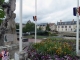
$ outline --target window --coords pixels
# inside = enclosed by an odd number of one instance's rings
[[[68,27],[71,28],[71,26]]]
[[[61,27],[64,28],[64,26]]]
[[[67,29],[66,30],[67,32]]]
[[[65,26],[67,24],[65,21]]]
[[[67,28],[67,26],[64,27]]]
[[[44,24],[43,26],[45,26]]]

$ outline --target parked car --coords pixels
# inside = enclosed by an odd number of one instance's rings
[[[28,42],[28,38],[24,38],[23,37],[22,42]],[[19,41],[19,38],[16,39]]]
[[[30,34],[22,33],[22,36],[26,36]],[[17,35],[19,35],[19,32],[16,32]]]
[[[22,36],[27,36],[29,34],[23,33],[22,32]]]
[[[28,42],[28,39],[27,38],[23,38],[22,42]]]

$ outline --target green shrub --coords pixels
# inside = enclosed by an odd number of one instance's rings
[[[72,51],[73,53],[72,48],[68,43],[64,42],[54,41],[53,43],[53,41],[49,39],[44,41],[43,41],[39,43],[34,44],[33,47],[34,48],[40,53],[41,52],[43,54],[48,54],[53,55],[51,54],[56,54],[60,56],[66,55],[67,54],[71,54]]]
[[[49,36],[49,32],[45,31],[39,31],[38,30],[37,35],[45,36]]]

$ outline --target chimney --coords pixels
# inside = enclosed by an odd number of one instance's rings
[[[72,21],[74,24],[74,19]]]
[[[62,20],[59,21],[62,22]]]
[[[74,19],[73,20],[74,22]]]

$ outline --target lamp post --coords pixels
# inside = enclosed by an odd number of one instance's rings
[[[19,31],[19,50],[21,53],[22,49],[22,0],[20,0],[20,20]]]
[[[79,0],[77,0],[77,28],[76,39],[76,53],[78,56],[79,52]]]

